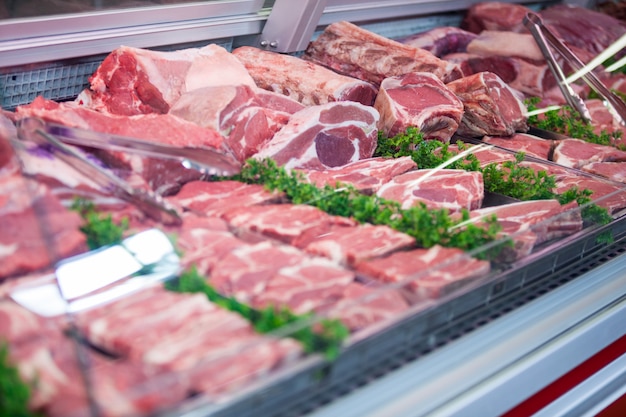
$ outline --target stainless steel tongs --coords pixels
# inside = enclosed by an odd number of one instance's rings
[[[622,124],[626,123],[626,104],[600,81],[594,73],[589,70],[585,71],[586,65],[547,28],[537,14],[531,12],[526,15],[523,22],[526,27],[531,33],[545,58],[550,69],[558,81],[558,85],[568,105],[579,113],[582,118],[588,122],[591,120],[590,114],[583,100],[570,86],[571,79],[566,78],[561,68],[558,64],[551,49],[552,48],[561,55],[565,62],[571,66],[575,71],[580,72],[580,77],[603,98],[614,115],[621,119]]]

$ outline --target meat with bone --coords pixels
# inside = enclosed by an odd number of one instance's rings
[[[90,89],[83,92],[76,101],[83,105],[103,112],[127,116],[151,113],[167,113],[172,105],[183,93],[210,86],[233,85],[244,84],[254,88],[254,82],[241,63],[225,49],[218,45],[211,44],[201,48],[192,48],[169,52],[162,52],[124,46],[118,48],[108,55],[90,79]]]
[[[527,155],[543,159],[548,160],[551,154],[553,144],[552,140],[545,139],[532,135],[524,133],[517,133],[511,136],[486,136],[482,138],[483,142],[505,148],[517,152],[523,152]]]
[[[589,189],[592,193],[591,198],[594,204],[607,209],[610,214],[615,214],[626,207],[626,193],[621,186],[604,181],[600,179],[592,178],[581,176],[576,177],[570,176],[557,181],[555,193],[563,193],[574,187],[580,190]]]
[[[535,64],[516,57],[502,56],[483,56],[466,53],[457,53],[448,55],[443,58],[459,65],[464,75],[467,76],[483,72],[490,72],[495,74],[501,78],[505,83],[515,90],[530,96],[537,97],[541,97],[555,85],[554,78],[545,64]]]
[[[197,213],[201,213],[206,216],[218,217],[229,212],[234,209],[262,204],[277,203],[281,201],[284,197],[282,194],[269,191],[261,185],[243,183],[238,181],[192,181],[182,186],[180,190],[176,195],[168,197],[167,200],[175,205]]]
[[[358,102],[365,105],[372,105],[378,90],[370,83],[354,78],[339,74],[313,62],[304,60],[294,56],[267,51],[247,46],[243,46],[233,50],[232,54],[242,62],[254,80],[257,86],[261,88],[283,94],[301,103],[305,106],[323,104],[334,101],[341,101],[346,100]]]
[[[587,164],[580,167],[581,170],[607,178],[613,181],[625,183],[626,181],[626,164],[622,162],[594,162]]]
[[[595,144],[584,141],[580,139],[564,139],[557,141],[554,151],[553,161],[559,164],[567,167],[578,168],[593,162],[626,162],[626,152],[617,149],[611,146]]]
[[[479,2],[471,6],[468,10],[461,23],[460,27],[467,31],[479,34],[485,30],[511,31],[524,34],[527,30],[523,24],[524,17],[532,10],[525,6],[513,3],[495,2]]]
[[[420,72],[385,78],[382,82],[374,106],[380,114],[378,129],[390,137],[405,132],[408,127],[417,127],[426,140],[431,139],[447,142],[456,131],[463,116],[463,102],[433,74]]]
[[[219,132],[225,138],[225,142],[239,161],[243,162],[257,152],[265,144],[286,124],[292,114],[290,113],[265,107],[265,103],[260,99],[252,88],[246,85],[225,85],[201,88],[182,94],[171,108],[169,114]],[[301,105],[296,103],[281,107],[296,111],[302,109]],[[272,93],[266,92],[265,97]],[[290,100],[284,96],[285,101]]]
[[[373,259],[362,262],[357,265],[357,272],[370,279],[387,283],[395,283],[402,284],[410,294],[411,301],[417,301],[441,297],[460,287],[473,278],[484,276],[491,270],[489,262],[475,259],[460,249],[454,248],[447,248],[437,245],[429,249],[416,249],[396,252],[386,257]]]
[[[445,26],[443,27],[438,27],[402,38],[396,40],[404,44],[429,51],[436,56],[440,58],[446,55],[459,52],[466,52],[467,44],[478,36],[476,34],[453,26]]]
[[[430,52],[394,41],[345,21],[340,21],[328,25],[316,40],[312,41],[305,51],[304,58],[325,66],[340,73],[372,83],[377,86],[387,77],[405,74],[411,72],[428,72],[432,73],[445,82],[458,78],[461,74],[457,66],[439,59]]]
[[[512,135],[516,132],[524,132],[528,130],[525,113],[525,106],[510,87],[500,78],[496,74],[488,72],[481,72],[446,84],[463,102],[465,111],[457,133],[471,136],[498,135]]]
[[[406,209],[422,203],[432,209],[445,209],[454,212],[464,209],[471,210],[481,207],[484,196],[484,186],[481,172],[450,169],[421,169],[396,176],[388,183],[382,186],[376,193],[379,197],[400,202],[402,208]]]
[[[407,234],[397,231],[387,226],[379,225],[362,224],[354,227],[334,227],[328,232],[312,240],[304,247],[304,251],[311,254],[328,258],[343,265],[352,266],[363,260],[383,256],[395,251],[409,248],[415,245],[415,239]]]
[[[315,207],[302,204],[270,204],[245,207],[237,209],[233,208],[222,216],[236,232],[236,234],[247,237],[254,242],[255,236],[259,235],[297,246],[305,245],[309,240],[327,233],[335,226],[350,227],[357,225],[355,221],[345,217],[331,215]]]
[[[79,215],[63,206],[45,185],[17,175],[12,175],[0,178],[0,239],[0,280],[10,276],[38,270],[45,268],[66,257],[78,254],[87,250],[85,235],[79,230],[83,222]]]
[[[349,101],[343,101],[308,107],[294,114],[289,121],[254,157],[258,159],[272,158],[278,165],[283,166],[287,169],[298,168],[317,169],[321,170],[345,165],[351,162],[371,157],[377,145],[377,135],[376,124],[379,118],[379,112],[372,107]]]
[[[354,187],[364,193],[372,193],[379,189],[383,184],[388,182],[395,176],[417,168],[417,164],[408,156],[392,158],[375,157],[359,160],[340,167],[322,171],[299,169],[297,171],[303,174],[305,180],[321,188],[325,186],[335,186],[339,184],[347,184]]]

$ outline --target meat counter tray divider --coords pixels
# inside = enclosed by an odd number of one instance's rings
[[[217,404],[208,404],[192,400],[165,416],[197,417],[201,416],[224,417],[254,417],[260,415],[271,417],[304,414],[365,384],[369,381],[420,357],[445,344],[553,289],[583,274],[590,269],[626,251],[626,215],[609,224],[584,230],[565,239],[546,244],[543,248],[507,269],[493,274],[486,279],[469,284],[461,294],[457,294],[418,311],[412,310],[392,323],[384,323],[370,334],[351,341],[336,360],[329,362],[316,354],[249,387],[243,392]],[[614,238],[613,244],[600,243],[597,238],[610,231]]]

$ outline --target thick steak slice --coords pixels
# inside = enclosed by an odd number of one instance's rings
[[[623,187],[599,179],[583,177],[584,176],[574,177],[569,176],[557,182],[556,193],[562,193],[576,186],[580,190],[588,189],[592,192],[591,199],[598,206],[606,208],[610,214],[614,214],[626,207],[626,193]]]
[[[512,135],[516,132],[524,132],[528,130],[525,113],[526,109],[521,100],[517,97],[512,89],[499,77],[495,74],[490,72],[481,72],[446,84],[463,102],[465,111],[457,133],[471,136],[498,135]]]
[[[523,24],[523,20],[527,13],[533,11],[525,6],[517,4],[498,2],[480,2],[471,6],[468,10],[460,26],[466,30],[478,34],[485,30],[509,31],[521,33],[528,32]]]
[[[78,103],[103,112],[122,115],[131,115],[151,113],[167,113],[172,105],[183,93],[207,86],[230,85],[238,85],[243,84],[254,87],[254,82],[241,63],[221,46],[211,44],[201,48],[193,48],[170,52],[162,52],[123,46],[110,53],[90,79],[90,89],[83,92],[77,99]]]
[[[269,204],[230,209],[231,210],[221,215],[238,234],[252,241],[260,234],[266,237],[297,246],[301,246],[309,240],[326,233],[334,226],[350,227],[356,225],[356,221],[343,217],[330,215],[318,208],[302,204]]]
[[[365,105],[372,105],[378,90],[370,83],[351,77],[339,74],[313,62],[289,55],[266,51],[248,46],[241,46],[232,52],[245,66],[259,88],[283,94],[307,106],[312,105],[324,104],[329,102],[346,100],[358,102]]]
[[[594,162],[582,166],[581,170],[595,174],[609,179],[613,181],[625,183],[626,181],[626,163],[622,162]]]
[[[377,133],[376,124],[379,118],[379,112],[372,107],[349,101],[343,101],[308,107],[294,114],[289,121],[253,158],[260,159],[271,158],[286,169],[299,168],[316,169],[320,170],[342,166],[358,160],[372,157],[377,144]]]
[[[464,209],[472,210],[480,207],[484,197],[484,186],[481,172],[449,169],[423,169],[405,173],[397,176],[391,181],[380,188],[376,193],[379,197],[400,202],[404,209],[423,203],[429,208],[436,209],[445,209],[455,212]]]
[[[383,256],[395,251],[409,248],[415,245],[415,239],[407,234],[399,232],[387,226],[363,224],[352,227],[334,227],[329,232],[310,241],[304,248],[305,252],[315,255],[323,256],[344,265],[353,266],[357,263],[367,259]]]
[[[490,270],[490,262],[474,259],[460,249],[444,247],[437,245],[429,249],[418,249],[397,252],[385,257],[364,261],[357,265],[357,272],[368,278],[386,283],[401,283],[410,294],[411,301],[417,301],[434,298],[438,298],[460,287],[471,279],[486,275]]]
[[[579,139],[565,139],[557,141],[554,151],[553,161],[564,166],[574,168],[580,168],[593,162],[626,162],[626,152],[617,149],[611,146],[602,145],[590,143]]]
[[[438,27],[422,32],[418,33],[396,40],[404,44],[429,51],[436,56],[440,58],[451,53],[465,52],[468,44],[478,36],[476,34],[453,26],[445,26],[443,27]]]
[[[468,152],[474,155],[479,162],[482,169],[490,164],[500,164],[507,161],[515,161],[515,156],[512,152],[489,146],[471,145],[465,144],[468,150],[461,151],[456,144],[450,145],[447,150],[457,155],[462,152]]]
[[[482,138],[483,142],[505,148],[517,152],[523,152],[527,155],[536,157],[542,159],[548,160],[550,156],[554,141],[541,138],[533,135],[522,133],[517,133],[512,136],[486,136]]]
[[[405,132],[408,127],[417,127],[426,139],[432,139],[447,142],[456,131],[463,116],[463,102],[433,74],[420,72],[391,77],[383,80],[374,106],[381,115],[377,127],[389,137]]]
[[[325,186],[335,186],[343,184],[348,184],[365,193],[372,193],[379,189],[383,184],[388,182],[395,176],[417,168],[417,164],[409,156],[394,158],[386,158],[378,157],[359,160],[340,167],[321,171],[315,170],[298,169],[304,176],[307,181],[321,188]]]
[[[432,73],[445,82],[458,78],[462,75],[456,65],[441,60],[428,51],[413,47],[384,37],[345,21],[338,21],[327,26],[317,39],[310,43],[305,52],[304,58],[318,63],[341,73],[372,83],[377,86],[387,77],[405,74],[411,72],[428,72]]]
[[[289,120],[291,113],[266,107],[270,92],[265,93],[261,99],[257,94],[254,89],[246,85],[225,85],[201,88],[182,94],[171,108],[169,113],[196,124],[219,132],[224,137],[227,144],[239,161],[243,162],[254,154],[275,135]],[[295,112],[303,108],[298,102],[283,107]],[[283,101],[290,100],[284,96]]]

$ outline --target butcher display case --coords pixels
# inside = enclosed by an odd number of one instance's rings
[[[589,207],[626,199],[624,184],[567,168],[571,173],[605,183],[614,190],[586,205],[556,210],[534,225],[463,253],[451,255],[421,271],[413,271],[407,279],[381,285],[361,275],[358,282],[373,289],[371,296],[358,299],[362,304],[398,293],[409,301],[408,308],[348,336],[337,355],[331,358],[319,353],[303,353],[288,341],[332,316],[321,316],[256,337],[246,335],[245,342],[198,364],[198,372],[227,376],[220,362],[238,356],[238,363],[257,362],[242,376],[247,382],[225,392],[214,388],[232,383],[227,377],[210,379],[209,395],[184,395],[194,374],[183,377],[173,367],[158,373],[132,369],[124,361],[104,363],[97,354],[111,350],[132,356],[135,349],[120,337],[112,342],[99,332],[85,344],[80,337],[69,337],[51,356],[75,362],[70,373],[89,396],[92,404],[108,400],[107,395],[123,386],[129,402],[161,401],[163,408],[156,415],[171,416],[437,416],[608,415],[626,407],[626,254],[626,217],[623,209],[613,211],[609,222],[589,216]],[[0,13],[0,85],[2,109],[11,111],[42,96],[54,101],[74,100],[89,84],[89,78],[112,50],[122,45],[168,52],[214,44],[229,50],[246,45],[297,56],[331,23],[347,20],[392,40],[440,26],[458,26],[473,1],[396,1],[342,0],[308,1],[217,0],[202,2],[154,1],[6,2]],[[77,308],[67,317],[69,332],[83,330],[85,321],[95,322],[106,315],[108,297],[121,297],[116,291],[135,295],[155,291],[154,284],[177,285],[180,259],[164,233],[155,229],[127,238],[115,258],[102,248],[62,260],[53,271],[19,282],[5,290],[16,302],[52,322],[59,319],[57,309]],[[463,283],[437,286],[437,297],[424,297],[410,290],[410,283],[424,277],[443,276],[450,265],[456,268],[470,258],[473,262]],[[98,410],[71,406],[74,394],[79,401],[83,394],[79,389],[52,413],[59,415],[99,415]],[[176,307],[200,302],[163,294],[176,327]],[[509,202],[506,196],[486,193],[484,209]],[[100,272],[91,284],[85,284],[76,276],[81,267]],[[272,369],[268,346],[279,351],[284,365]],[[542,237],[529,253],[522,254],[528,233]],[[106,262],[121,267],[127,250],[131,254],[127,271],[109,271]],[[21,159],[21,170],[35,172],[40,161]],[[159,262],[136,263],[145,248],[150,248],[147,258],[159,254]],[[535,10],[560,2],[516,2]],[[82,313],[81,301],[105,306]],[[43,237],[49,218],[36,217]],[[482,142],[458,136],[470,146],[483,146]],[[156,363],[169,353],[154,351],[152,358]],[[140,343],[157,345],[158,329],[153,337]],[[124,285],[112,289],[111,284],[123,279]],[[536,158],[525,156],[525,162],[538,162]],[[124,404],[112,412],[125,413]]]

